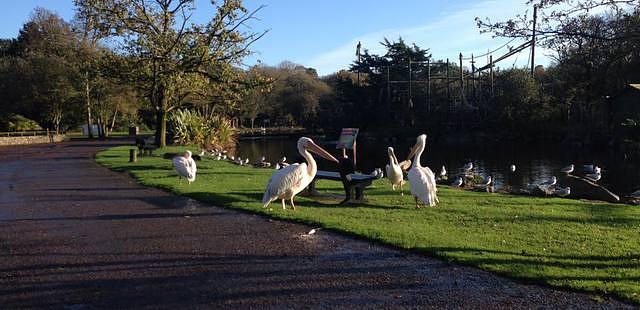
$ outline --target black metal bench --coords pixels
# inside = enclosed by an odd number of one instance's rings
[[[346,184],[343,184],[345,191],[350,193],[355,191],[355,195],[354,199],[349,199],[349,197],[345,197],[345,199],[339,204],[343,204],[347,202],[364,202],[364,190],[367,186],[371,185],[373,180],[377,179],[377,177],[370,175],[355,173],[351,175],[351,180],[346,182]],[[316,180],[321,179],[331,180],[336,181],[342,182],[343,180],[341,177],[339,172],[326,171],[318,170],[315,177],[308,187],[308,191],[312,194],[317,194],[316,185]]]
[[[152,155],[154,150],[155,151],[158,147],[154,144],[150,138],[138,137],[136,139],[136,146],[137,146],[139,150],[140,156],[145,156],[143,155],[148,154],[150,156]]]

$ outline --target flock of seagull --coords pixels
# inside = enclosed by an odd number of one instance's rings
[[[200,152],[199,157],[209,155],[216,160],[227,160],[239,165],[249,165],[261,168],[275,168],[274,172],[267,183],[262,199],[263,207],[267,207],[273,201],[279,200],[285,210],[287,200],[295,210],[294,197],[308,186],[313,180],[317,172],[317,165],[312,152],[327,160],[338,163],[339,161],[310,138],[302,137],[297,142],[298,153],[304,158],[305,162],[289,164],[284,156],[272,166],[263,155],[260,160],[250,164],[248,158],[243,159],[239,157],[228,156],[224,151]],[[454,187],[461,187],[466,183],[474,184],[476,188],[488,188],[493,186],[494,178],[490,175],[479,182],[474,181],[473,163],[469,162],[460,169],[460,173],[452,182],[448,182],[448,172],[443,164],[437,177],[429,167],[423,167],[420,162],[421,156],[425,149],[427,135],[423,134],[417,137],[415,145],[411,148],[407,159],[401,162],[397,159],[393,147],[387,147],[389,162],[386,167],[384,176],[388,179],[394,191],[399,187],[401,191],[405,181],[405,173],[410,185],[410,192],[414,196],[416,208],[420,208],[420,204],[433,207],[438,204],[436,181],[445,182]],[[197,169],[193,156],[190,150],[173,157],[173,165],[179,178],[184,177],[189,184],[195,181]],[[536,184],[530,185],[530,189],[536,188],[545,193],[563,197],[571,194],[570,186],[565,188],[558,186],[556,177],[552,176],[549,180]],[[584,178],[592,182],[598,182],[602,176],[602,169],[595,165],[583,165]],[[563,168],[559,171],[570,176],[575,170],[575,165],[571,164]],[[515,173],[517,167],[513,163],[509,167],[510,173]],[[383,172],[376,168],[375,174],[380,176]]]

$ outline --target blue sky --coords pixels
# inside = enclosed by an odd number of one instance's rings
[[[322,76],[346,68],[355,58],[355,47],[358,41],[362,41],[362,46],[374,53],[384,53],[379,43],[383,38],[396,39],[401,36],[409,43],[415,43],[422,48],[429,48],[436,59],[456,59],[461,51],[465,57],[484,53],[504,44],[506,40],[493,38],[488,34],[480,35],[474,21],[475,16],[490,17],[495,20],[504,19],[527,10],[523,0],[433,1],[334,0],[313,1],[299,0],[245,0],[245,6],[250,9],[266,5],[257,15],[258,19],[251,22],[251,30],[258,31],[269,29],[265,37],[253,45],[255,54],[244,62],[250,65],[259,60],[268,65],[276,65],[285,60],[315,68]],[[16,37],[19,30],[34,8],[38,6],[55,11],[68,21],[74,16],[72,0],[22,0],[8,2],[0,15],[0,38]],[[200,23],[213,14],[208,0],[196,0],[197,10],[194,16]],[[501,67],[527,66],[528,50],[501,63]],[[549,61],[544,51],[537,51],[536,63],[547,65]],[[486,59],[478,59],[478,64],[483,65]]]

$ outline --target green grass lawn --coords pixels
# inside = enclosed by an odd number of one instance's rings
[[[96,159],[99,163],[116,170],[128,172],[142,184],[160,187],[173,192],[217,205],[246,210],[276,218],[303,222],[374,240],[459,263],[471,265],[501,274],[559,287],[582,290],[602,294],[609,294],[640,303],[640,208],[635,206],[555,198],[539,198],[465,191],[441,186],[438,192],[440,203],[436,208],[415,209],[412,196],[405,185],[405,196],[393,191],[386,180],[377,180],[366,192],[368,203],[355,205],[339,206],[337,199],[296,198],[297,210],[282,210],[279,202],[273,203],[266,209],[261,208],[261,198],[268,179],[274,170],[236,166],[230,163],[208,159],[198,162],[197,182],[187,185],[184,181],[179,183],[170,161],[159,157],[145,157],[134,163],[128,163],[128,150],[132,147],[126,146],[107,150],[98,154]],[[320,191],[339,194],[343,193],[341,183],[321,180],[317,186]],[[156,153],[175,152],[183,148],[166,148]]]

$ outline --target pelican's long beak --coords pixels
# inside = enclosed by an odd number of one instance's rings
[[[312,142],[308,144],[308,148],[309,150],[328,160],[336,163],[340,162],[333,156],[328,152],[316,144]]]
[[[417,151],[418,147],[417,146],[417,142],[410,150],[410,152],[408,156],[407,155],[407,159],[412,159],[415,155],[415,154]]]

